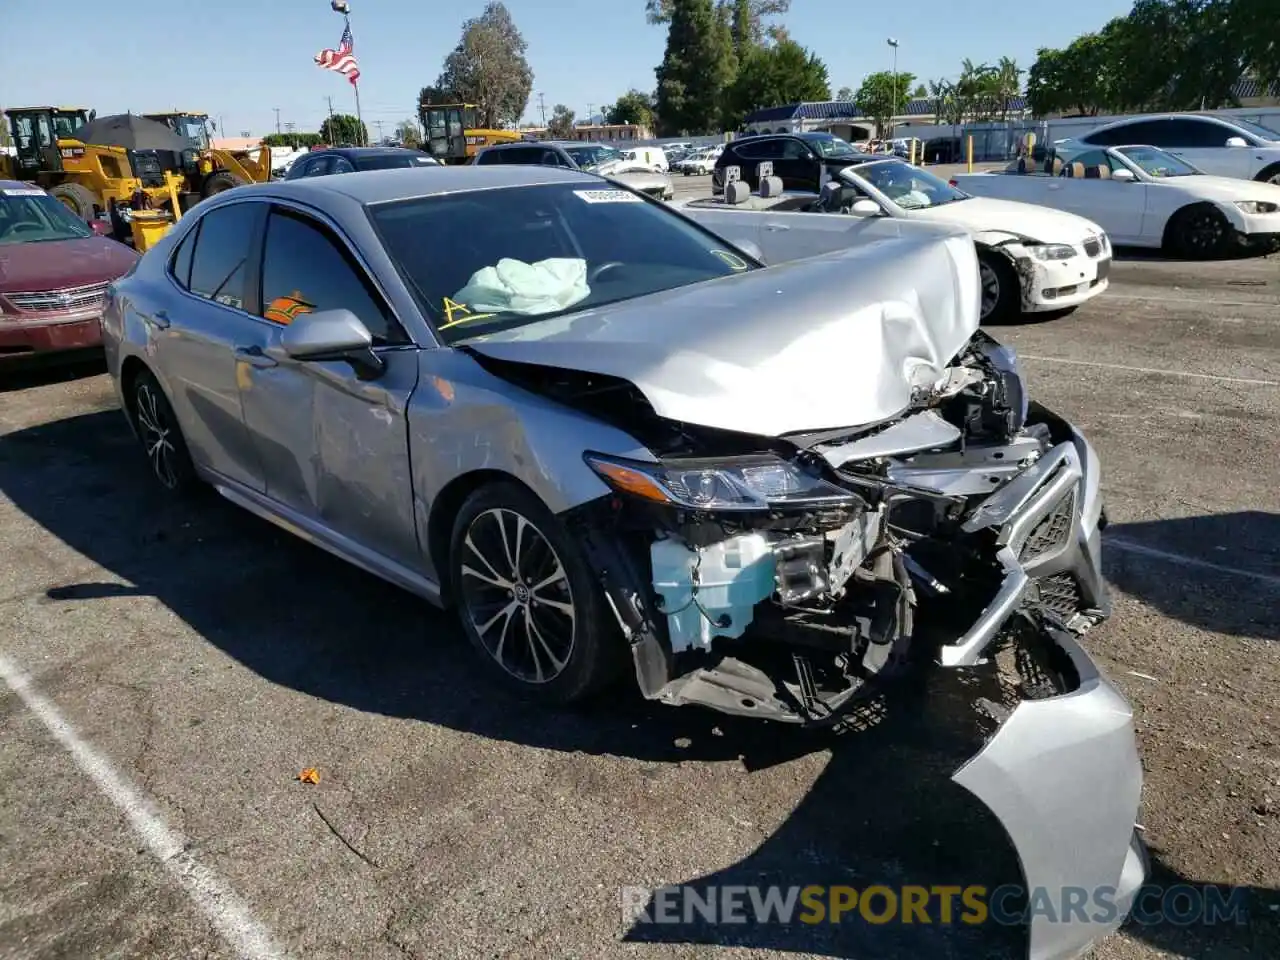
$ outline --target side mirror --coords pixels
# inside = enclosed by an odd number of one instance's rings
[[[1249,145],[1245,139],[1239,136],[1232,136],[1226,140],[1225,146],[1234,148],[1239,147],[1248,147]]]
[[[735,241],[734,245],[740,250],[759,262],[764,263],[765,261],[763,251],[755,241],[747,240],[741,241]]]
[[[1137,179],[1132,171],[1124,168],[1120,168],[1112,171],[1110,179],[1119,182],[1133,182]]]
[[[370,330],[350,311],[343,308],[299,314],[284,330],[281,336],[281,347],[286,357],[303,362],[330,361],[339,360],[349,363],[361,379],[374,379],[384,371],[384,362],[372,349],[373,340]]]
[[[879,216],[882,212],[880,206],[874,201],[870,199],[864,198],[855,201],[850,207],[848,212],[853,216],[864,217],[870,217]]]

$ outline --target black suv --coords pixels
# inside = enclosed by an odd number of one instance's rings
[[[755,192],[759,186],[757,171],[759,163],[767,161],[773,164],[773,175],[782,179],[784,190],[818,193],[824,180],[835,170],[876,157],[856,150],[851,144],[828,133],[813,132],[794,134],[766,134],[740,137],[728,143],[717,161],[712,173],[712,194],[723,194],[725,167],[736,166],[740,168],[741,178]]]

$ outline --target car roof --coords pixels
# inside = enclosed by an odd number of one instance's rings
[[[310,152],[314,155],[335,154],[347,156],[367,156],[409,154],[419,154],[423,152],[411,148],[372,146],[368,147],[328,147]]]
[[[12,180],[0,179],[0,190],[15,189],[32,189],[41,190],[41,192],[46,192],[38,184]]]
[[[1215,121],[1233,126],[1235,118],[1195,112],[1167,112],[1164,113],[1139,114],[1110,121],[1080,135],[1081,139],[1099,131],[1121,125],[1139,121],[1163,120],[1172,119],[1201,119]]]
[[[341,195],[366,205],[459,192],[559,183],[576,183],[599,186],[603,178],[564,168],[533,165],[467,165],[455,166],[426,166],[355,172],[339,176],[303,178],[242,185],[233,191],[224,191],[227,195],[248,196],[256,193],[265,196],[293,197],[319,203],[327,194]]]

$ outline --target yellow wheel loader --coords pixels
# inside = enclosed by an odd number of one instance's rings
[[[141,203],[156,209],[176,204],[176,190],[182,179],[166,173],[153,152],[128,150],[124,147],[85,143],[72,135],[92,119],[84,108],[44,106],[6,109],[5,113],[15,150],[14,156],[0,155],[0,177],[35,183],[49,192],[80,217],[89,222],[105,214],[114,215],[117,208]]]
[[[182,172],[186,178],[185,192],[197,194],[203,198],[236,186],[268,181],[271,174],[271,148],[263,144],[257,151],[231,151],[213,147],[209,131],[209,116],[201,112],[174,112],[144,114],[145,118],[164,124],[188,143],[191,153],[186,156]]]
[[[478,127],[478,107],[468,104],[424,104],[420,106],[420,118],[425,134],[424,149],[443,164],[465,164],[470,162],[479,150],[492,145],[534,139],[520,131]]]

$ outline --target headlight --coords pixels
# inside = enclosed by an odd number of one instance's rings
[[[616,459],[587,452],[583,459],[615,491],[657,503],[704,511],[758,511],[790,507],[842,506],[855,502],[858,498],[852,493],[802,471],[788,462],[771,455],[736,458],[729,460],[669,460],[653,463]]]
[[[1028,248],[1034,258],[1043,261],[1065,260],[1070,259],[1078,255],[1077,251],[1073,246],[1062,244],[1043,244],[1029,246]]]
[[[1262,201],[1236,201],[1235,204],[1242,212],[1249,214],[1264,214],[1275,213],[1280,207],[1277,203]]]

